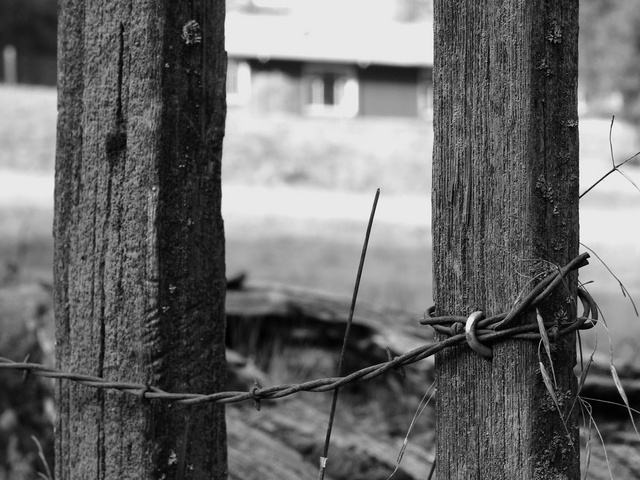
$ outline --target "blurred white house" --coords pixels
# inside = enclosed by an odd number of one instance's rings
[[[430,15],[414,15],[400,8],[403,4],[414,5],[421,2],[401,2],[394,0],[253,0],[244,2],[237,8],[230,8],[226,21],[226,47],[229,57],[227,84],[229,105],[261,112],[284,112],[314,116],[354,117],[365,116],[431,117],[432,108],[433,29]]]

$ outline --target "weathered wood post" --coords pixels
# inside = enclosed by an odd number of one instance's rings
[[[437,315],[468,315],[479,309],[489,315],[508,311],[520,292],[528,292],[534,276],[553,264],[564,265],[578,254],[578,145],[577,90],[578,0],[510,0],[494,2],[435,0],[435,84],[433,202],[434,295]],[[575,361],[575,337],[571,335],[553,346],[558,399],[563,413],[556,410],[540,374],[537,342],[509,340],[495,344],[491,361],[463,346],[436,355],[437,406],[437,479],[579,479],[579,446],[575,411],[567,416],[577,390],[573,369]],[[546,319],[566,320],[575,314],[576,275],[541,310]],[[535,322],[535,314],[518,321]]]
[[[55,299],[57,363],[64,370],[101,376],[111,380],[144,382],[173,392],[213,392],[222,388],[225,375],[224,344],[224,307],[225,287],[224,238],[221,214],[220,164],[226,110],[225,101],[224,2],[156,0],[144,2],[63,0],[59,1],[59,108],[56,164],[55,237]],[[95,390],[61,380],[57,388],[56,479],[148,479],[227,478],[224,407],[211,405],[189,408],[140,399],[114,391]]]

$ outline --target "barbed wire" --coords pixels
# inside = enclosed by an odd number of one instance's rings
[[[188,393],[172,393],[143,383],[110,381],[101,377],[67,372],[36,363],[16,362],[0,356],[0,370],[16,370],[43,377],[68,380],[93,388],[117,390],[144,399],[191,405],[210,403],[228,404],[252,400],[259,406],[260,400],[274,400],[302,392],[327,392],[352,383],[373,379],[391,370],[402,371],[403,367],[425,359],[447,348],[469,343],[469,336],[463,330],[468,317],[456,316],[434,316],[435,309],[431,307],[419,323],[431,326],[438,332],[449,336],[434,343],[421,346],[399,356],[392,358],[389,350],[389,361],[364,368],[342,377],[328,377],[295,384],[285,384],[269,387],[254,386],[250,391],[227,391],[210,394]],[[564,267],[553,270],[540,281],[525,298],[517,302],[510,312],[491,316],[481,320],[475,325],[474,338],[483,345],[504,339],[541,340],[540,325],[532,323],[506,328],[511,322],[522,314],[539,306],[558,286],[570,271],[576,270],[588,264],[589,253],[585,253],[577,257]],[[563,323],[553,322],[543,322],[543,327],[551,333],[550,338],[554,340],[580,329],[592,328],[597,320],[597,306],[585,289],[579,287],[578,294],[583,306],[583,314],[571,322]]]

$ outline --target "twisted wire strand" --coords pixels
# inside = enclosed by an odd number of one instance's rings
[[[330,377],[313,380],[297,384],[284,384],[270,387],[258,388],[254,387],[249,391],[228,391],[209,394],[189,393],[171,393],[158,388],[140,383],[111,381],[95,376],[66,372],[37,363],[16,362],[0,356],[0,370],[17,370],[44,377],[69,380],[92,388],[113,389],[145,399],[177,403],[187,405],[210,403],[230,404],[251,400],[257,401],[278,399],[304,391],[313,392],[328,392],[352,383],[373,379],[391,370],[397,370],[432,356],[446,348],[466,343],[465,333],[458,330],[467,317],[457,316],[432,317],[434,310],[432,306],[419,323],[431,326],[438,332],[450,335],[437,342],[421,346],[385,362],[363,368],[343,377]],[[505,328],[508,323],[526,310],[534,308],[552,292],[569,272],[586,265],[589,255],[585,252],[561,269],[555,271],[546,277],[519,303],[510,312],[492,316],[478,322],[477,339],[483,343],[492,343],[504,339],[540,340],[541,336],[538,324],[528,324]],[[597,320],[597,306],[587,291],[579,287],[578,294],[583,306],[583,315],[568,323],[544,322],[544,328],[553,332],[552,339],[556,339],[581,329],[593,328]]]

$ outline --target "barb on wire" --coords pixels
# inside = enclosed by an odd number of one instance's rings
[[[334,390],[348,384],[368,380],[427,358],[449,347],[466,344],[464,329],[466,317],[454,316],[433,317],[433,307],[419,323],[432,326],[437,332],[448,334],[447,338],[431,344],[423,345],[383,363],[370,366],[344,376],[317,379],[298,384],[286,384],[264,388],[253,387],[249,392],[237,391],[229,391],[210,394],[188,393],[172,393],[142,383],[109,381],[100,377],[66,372],[40,364],[23,362],[19,363],[0,356],[0,370],[28,371],[33,375],[52,378],[65,379],[94,388],[113,389],[145,399],[191,405],[210,403],[234,403],[252,400],[274,400],[300,392],[325,392]],[[505,339],[515,339],[539,341],[541,337],[538,323],[526,324],[513,327],[497,329],[496,325],[513,313],[509,312],[492,316],[478,322],[476,332],[477,340],[483,343],[491,343]],[[562,269],[555,271],[541,282],[546,286],[541,289],[534,289],[515,308],[522,313],[527,308],[535,309],[552,291],[551,285],[557,286],[561,281],[562,276],[585,265],[589,255],[585,253],[575,259]],[[583,315],[571,322],[558,325],[554,321],[544,323],[543,327],[548,330],[557,327],[557,332],[554,337],[564,336],[580,329],[592,328],[597,320],[597,306],[585,289],[579,289],[578,293],[583,306]],[[461,331],[457,326],[458,322],[464,324]]]

